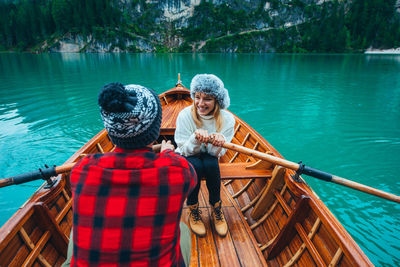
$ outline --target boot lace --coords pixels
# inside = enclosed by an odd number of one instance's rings
[[[221,208],[221,206],[214,208],[214,211],[216,220],[221,221],[223,221],[223,214]]]
[[[194,209],[192,209],[190,210],[190,214],[194,220],[195,221],[200,221],[201,219],[201,210],[198,208]]]

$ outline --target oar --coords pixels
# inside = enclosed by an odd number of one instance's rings
[[[70,163],[59,166],[48,167],[34,171],[22,174],[7,178],[0,179],[0,188],[3,187],[20,184],[28,182],[35,180],[43,179],[47,181],[50,186],[52,184],[52,180],[50,178],[69,171],[74,167],[75,163]],[[152,146],[153,152],[159,152],[161,148],[161,144],[157,144]]]
[[[357,190],[399,203],[400,203],[400,196],[385,192],[368,186],[340,177],[333,175],[329,173],[300,164],[296,163],[261,152],[228,142],[225,142],[222,147],[257,158],[270,162],[274,164],[282,166],[295,171],[299,174],[304,174],[326,181],[342,185]]]
[[[43,169],[39,169],[39,170],[26,173],[7,178],[1,179],[0,180],[0,188],[5,187],[11,185],[15,185],[24,183],[29,182],[35,180],[42,179],[47,180],[50,185],[52,182],[50,178],[58,175],[59,174],[67,172],[71,170],[75,164],[76,163],[68,163],[70,164],[66,164],[59,166],[50,167]]]

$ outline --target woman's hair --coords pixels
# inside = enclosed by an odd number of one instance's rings
[[[221,131],[223,122],[223,118],[220,111],[221,110],[218,101],[215,101],[215,105],[213,113],[213,117],[215,118],[216,124],[216,131],[219,132]],[[191,111],[192,117],[197,127],[200,128],[202,127],[202,122],[195,106],[195,102],[193,100],[193,106],[192,104]]]

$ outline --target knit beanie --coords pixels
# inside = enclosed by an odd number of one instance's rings
[[[222,81],[216,76],[212,74],[197,74],[192,80],[190,85],[191,97],[194,101],[195,97],[195,93],[198,92],[204,93],[213,96],[217,100],[219,104],[221,109],[225,109],[229,107],[230,101],[229,95],[227,89],[225,89]]]
[[[120,83],[111,83],[104,86],[101,90],[98,97],[98,102],[102,119],[105,127],[113,143],[120,148],[129,149],[135,149],[148,145],[157,139],[159,135],[162,115],[161,103],[156,93],[152,90],[139,85],[127,85],[125,86]]]

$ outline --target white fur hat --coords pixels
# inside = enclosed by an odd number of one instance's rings
[[[221,108],[224,109],[228,108],[230,104],[230,100],[228,92],[224,87],[223,81],[216,76],[212,74],[197,74],[192,80],[190,85],[191,97],[193,100],[195,97],[195,93],[198,92],[204,93],[213,96],[217,100]]]

